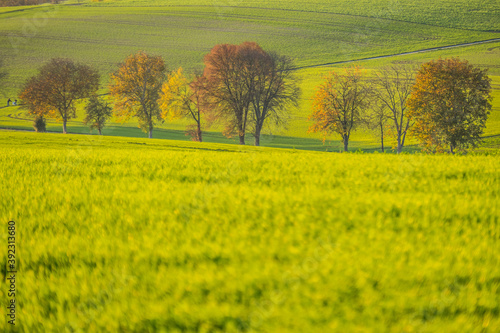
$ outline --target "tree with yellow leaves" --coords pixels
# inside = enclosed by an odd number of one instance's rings
[[[160,100],[160,108],[162,111],[162,119],[173,119],[188,118],[194,120],[195,125],[189,125],[186,132],[196,141],[202,142],[202,113],[207,101],[205,96],[206,88],[206,80],[204,76],[196,75],[190,80],[184,75],[182,67],[168,75],[167,81],[163,85]]]
[[[342,73],[333,71],[326,78],[324,83],[319,86],[316,92],[313,103],[313,111],[308,120],[313,120],[314,124],[309,128],[309,132],[322,132],[324,141],[327,136],[333,133],[337,133],[341,136],[344,147],[344,151],[348,151],[348,145],[351,133],[357,127],[362,124],[369,95],[369,85],[363,78],[363,71],[359,67],[344,68]]]
[[[158,101],[165,77],[166,67],[164,61],[161,56],[151,56],[141,51],[134,55],[127,57],[116,72],[111,75],[112,82],[109,88],[111,94],[115,99],[115,115],[123,120],[127,120],[133,116],[138,118],[140,128],[144,131],[148,133],[149,138],[152,138],[152,132],[156,121],[162,121],[161,114]]]

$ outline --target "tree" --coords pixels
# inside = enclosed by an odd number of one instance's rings
[[[378,109],[377,116],[384,116],[380,112],[387,108],[388,116],[393,126],[397,142],[397,150],[398,154],[402,152],[408,131],[413,124],[407,116],[407,99],[409,98],[414,81],[415,71],[413,67],[408,65],[399,65],[395,64],[391,66],[384,68],[377,73],[376,77],[373,81],[373,94],[376,100],[374,103]]]
[[[68,120],[76,117],[76,111],[75,102],[80,99],[87,98],[97,91],[99,83],[99,75],[97,71],[86,65],[75,63],[71,59],[54,58],[40,68],[39,74],[28,79],[19,95],[20,98],[26,106],[31,114],[59,119],[63,121],[63,133],[67,133],[66,125]]]
[[[126,120],[133,116],[138,118],[140,128],[144,131],[149,133],[149,138],[152,138],[152,133],[156,120],[161,121],[161,113],[158,102],[161,90],[165,77],[166,67],[163,59],[159,56],[151,56],[141,51],[134,55],[129,56],[119,67],[117,71],[111,75],[112,83],[109,88],[111,95],[116,99],[115,108],[115,114],[119,117]]]
[[[44,116],[39,116],[37,115],[34,120],[33,123],[33,127],[37,133],[42,133],[46,132],[46,123],[45,118],[42,117]]]
[[[411,131],[423,144],[428,150],[442,151],[445,146],[449,146],[450,153],[454,153],[455,149],[464,149],[477,146],[481,139],[488,115],[491,109],[491,80],[487,74],[487,70],[483,70],[457,58],[433,60],[423,64],[417,74],[410,98],[408,100],[408,116],[415,124]]]
[[[313,103],[313,112],[308,119],[315,122],[309,129],[310,132],[322,132],[324,140],[330,133],[339,133],[344,144],[344,151],[348,151],[348,145],[351,133],[357,127],[363,123],[364,117],[363,112],[368,102],[369,90],[369,86],[363,79],[362,74],[362,70],[356,67],[345,68],[342,74],[333,71],[326,78],[324,83],[320,85],[315,95]]]
[[[197,125],[187,127],[187,133],[191,135],[195,141],[202,142],[201,115],[206,103],[205,99],[206,83],[206,78],[198,74],[190,81],[184,76],[182,67],[171,73],[168,77],[167,81],[163,84],[160,102],[160,108],[162,111],[162,119],[169,117],[172,119],[189,118],[193,119]]]
[[[390,125],[388,124],[392,114],[389,112],[389,108],[383,103],[377,100],[375,100],[372,104],[370,112],[367,116],[367,121],[368,127],[376,132],[380,135],[381,151],[384,152],[384,140],[388,132],[390,132]]]
[[[86,114],[84,121],[84,125],[89,125],[90,129],[97,129],[99,134],[102,135],[102,129],[104,128],[107,121],[112,115],[112,109],[110,105],[105,101],[96,95],[90,96],[90,98],[85,108]]]
[[[297,106],[297,102],[300,94],[300,90],[297,84],[297,79],[293,71],[293,61],[288,57],[279,55],[275,53],[266,53],[254,57],[254,68],[255,74],[251,74],[247,76],[247,89],[251,90],[252,113],[255,142],[256,147],[260,145],[260,139],[261,131],[267,119],[271,119],[278,125],[286,121],[286,116],[287,108],[291,106]]]
[[[250,125],[255,138],[255,145],[260,145],[260,137],[262,129],[267,119],[273,119],[277,125],[285,122],[287,107],[296,105],[300,91],[297,85],[297,80],[292,70],[293,64],[290,58],[265,51],[255,42],[246,42],[239,45],[224,44],[215,46],[205,57],[205,75],[208,88],[207,94],[212,101],[210,110],[212,119],[221,120],[226,124],[225,134],[230,135],[237,131],[241,145],[245,143],[245,135]]]
[[[251,99],[251,91],[249,90],[245,81],[245,73],[250,67],[244,62],[251,58],[245,55],[251,52],[260,52],[260,47],[255,43],[246,42],[240,45],[221,44],[214,47],[204,58],[205,68],[204,72],[209,90],[211,118],[224,122],[225,126],[224,135],[231,136],[235,131],[238,135],[240,144],[244,145],[248,115],[250,109]]]

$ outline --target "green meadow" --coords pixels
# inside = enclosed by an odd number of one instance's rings
[[[498,332],[500,328],[500,232],[498,200],[500,193],[499,154],[452,156],[369,154],[335,154],[271,148],[164,140],[1,131],[0,135],[1,219],[17,221],[17,332],[87,332],[91,331],[128,332]],[[6,289],[1,287],[1,316],[5,318]],[[2,277],[5,277],[6,257],[1,257]],[[2,319],[0,330],[5,331],[8,324]]]

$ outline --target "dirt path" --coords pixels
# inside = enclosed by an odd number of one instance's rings
[[[339,64],[350,63],[361,61],[370,60],[381,59],[413,54],[429,52],[440,50],[444,50],[454,48],[464,47],[476,45],[483,44],[487,43],[500,42],[500,38],[491,39],[480,41],[451,45],[417,50],[413,51],[394,54],[363,58],[341,61],[319,64],[314,65],[302,66],[294,68],[294,70],[306,69],[311,68],[321,67]]]

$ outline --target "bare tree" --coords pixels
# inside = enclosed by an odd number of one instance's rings
[[[245,134],[250,126],[255,138],[255,145],[260,145],[260,138],[262,129],[267,119],[272,119],[277,124],[283,124],[286,119],[286,114],[288,107],[296,105],[300,91],[297,84],[297,79],[292,70],[293,64],[290,58],[265,51],[257,44],[253,42],[246,42],[240,45],[234,45],[224,44],[215,46],[205,57],[205,68],[204,75],[206,79],[208,90],[209,119],[224,122],[226,126],[224,133],[229,136],[236,132],[239,137],[240,144],[245,144]]]
[[[245,79],[245,73],[249,68],[245,61],[250,58],[245,55],[252,52],[260,52],[260,48],[256,43],[246,42],[240,45],[223,44],[217,45],[204,58],[205,66],[204,75],[207,81],[209,89],[208,96],[211,100],[210,117],[212,120],[223,121],[225,124],[224,134],[229,136],[237,132],[240,144],[245,145],[245,139],[246,129],[251,102],[251,92]]]
[[[253,110],[252,114],[254,131],[255,143],[256,147],[260,145],[260,138],[262,129],[267,119],[273,120],[278,125],[285,123],[287,119],[287,112],[289,107],[297,106],[297,102],[300,94],[300,90],[297,84],[297,78],[292,70],[294,66],[292,60],[288,57],[279,55],[275,53],[266,53],[265,55],[255,57],[256,62],[254,67],[255,75],[247,76],[248,88],[252,93],[252,102]]]
[[[377,73],[376,77],[373,81],[373,91],[374,97],[378,100],[377,105],[381,104],[381,108],[383,104],[389,111],[389,118],[394,128],[394,132],[397,142],[397,150],[398,154],[402,152],[407,134],[409,129],[413,124],[407,116],[407,101],[410,96],[412,87],[414,83],[416,70],[414,66],[403,64],[394,64],[384,68]]]
[[[390,117],[392,114],[389,110],[387,106],[379,101],[374,101],[371,106],[371,110],[367,117],[367,123],[369,129],[375,132],[379,135],[380,139],[381,147],[381,151],[384,152],[384,140],[390,128]]]

